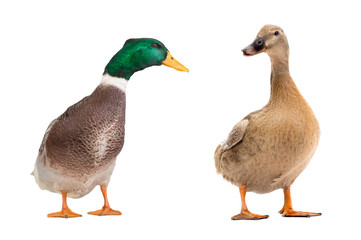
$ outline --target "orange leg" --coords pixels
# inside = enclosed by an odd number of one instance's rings
[[[61,191],[62,197],[62,210],[59,212],[52,213],[48,214],[48,217],[57,217],[66,218],[81,217],[82,215],[72,212],[67,205],[67,201],[66,203],[67,197],[67,192],[63,191]]]
[[[119,211],[111,209],[108,201],[107,192],[107,187],[105,186],[100,186],[104,199],[104,205],[102,209],[96,211],[88,212],[88,214],[96,215],[100,216],[107,215],[119,215],[123,214]]]
[[[293,210],[292,205],[291,197],[290,192],[290,186],[284,189],[284,205],[282,209],[278,212],[284,217],[306,217],[319,216],[323,215],[321,213],[305,212],[297,211]]]
[[[241,195],[241,199],[242,203],[241,213],[232,217],[232,220],[254,220],[265,219],[269,217],[268,215],[260,215],[252,213],[248,210],[245,200],[246,190],[247,188],[245,184],[243,184],[239,189]]]

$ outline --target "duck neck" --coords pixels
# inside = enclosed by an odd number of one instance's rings
[[[270,53],[271,65],[271,92],[270,101],[282,100],[285,101],[292,101],[293,98],[299,96],[300,94],[297,88],[290,75],[289,69],[288,56],[288,51],[284,51],[283,54],[271,55]]]
[[[289,69],[288,56],[287,58],[271,57],[271,72],[272,76],[290,75]]]
[[[104,74],[103,74],[100,85],[107,85],[114,86],[121,90],[121,91],[126,92],[126,88],[128,81],[129,80],[124,79],[124,78],[112,76],[107,73],[106,73]]]

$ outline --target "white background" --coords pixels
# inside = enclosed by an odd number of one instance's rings
[[[219,1],[84,1],[1,1],[0,6],[1,35],[0,39],[1,169],[0,179],[1,234],[9,239],[24,237],[43,239],[107,238],[114,239],[247,239],[253,238],[310,239],[331,237],[344,238],[358,235],[355,223],[359,226],[360,140],[360,67],[360,13],[355,1]],[[104,202],[98,187],[82,199],[67,199],[70,208],[84,217],[75,219],[49,219],[45,215],[61,209],[61,195],[40,190],[31,175],[41,141],[48,124],[68,107],[92,92],[99,82],[106,64],[129,37],[151,37],[161,40],[176,59],[190,69],[190,73],[178,72],[165,66],[148,68],[133,75],[127,87],[127,105],[125,145],[119,156],[108,190],[110,206],[123,212],[122,216],[96,217],[85,213],[101,208]],[[254,213],[270,215],[269,219],[258,221],[230,221],[231,216],[239,213],[241,205],[238,189],[217,175],[214,166],[213,153],[219,142],[225,138],[235,123],[249,113],[262,107],[267,103],[269,95],[270,60],[265,53],[249,58],[242,57],[241,49],[253,41],[263,24],[275,24],[281,26],[287,35],[290,46],[290,66],[291,74],[301,92],[313,109],[319,120],[322,132],[319,147],[309,165],[296,181],[291,189],[295,210],[322,212],[323,216],[308,219],[282,218],[278,213],[283,204],[283,194],[281,190],[262,195],[247,193],[248,208]]]

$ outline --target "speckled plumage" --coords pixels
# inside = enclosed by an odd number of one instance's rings
[[[269,102],[264,108],[249,115],[234,127],[228,138],[223,144],[218,146],[215,152],[215,162],[217,170],[225,179],[238,186],[247,185],[247,191],[262,193],[267,193],[279,188],[286,188],[290,186],[308,164],[317,147],[320,133],[318,122],[311,109],[295,85],[289,73],[288,64],[288,45],[286,37],[282,35],[277,41],[270,38],[266,52],[270,57],[272,63],[271,84],[271,94]],[[278,27],[271,25],[267,25],[258,33],[258,37],[266,39],[276,31],[283,31]]]
[[[123,146],[124,140],[125,106],[125,90],[129,79],[136,72],[149,67],[163,65],[182,71],[188,72],[189,70],[177,61],[160,41],[150,38],[128,39],[123,46],[111,59],[105,68],[101,83],[92,94],[69,108],[65,112],[51,123],[44,136],[34,168],[33,175],[40,188],[54,192],[61,193],[62,199],[62,207],[61,211],[48,214],[48,217],[58,217],[65,218],[80,217],[81,215],[70,210],[67,204],[67,197],[79,198],[92,191],[95,186],[99,185],[105,202],[101,209],[88,212],[88,214],[100,216],[109,215],[122,215],[120,211],[110,208],[107,193],[107,187],[115,165],[116,158]]]
[[[40,187],[55,192],[66,191],[69,197],[75,198],[84,196],[88,193],[97,185],[102,185],[107,186],[115,164],[115,159],[123,147],[124,139],[125,107],[125,92],[114,85],[100,84],[91,95],[86,97],[77,103],[68,108],[65,112],[51,123],[47,130],[40,148],[34,171],[34,175]]]

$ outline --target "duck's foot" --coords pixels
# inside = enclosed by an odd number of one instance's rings
[[[290,208],[286,210],[285,211],[283,207],[279,212],[284,217],[307,217],[320,216],[323,214],[321,213],[308,212],[296,211],[291,208]]]
[[[46,216],[51,217],[68,218],[81,217],[82,215],[72,212],[69,208],[64,208],[66,209],[63,209],[59,212],[57,212],[51,213]]]
[[[241,197],[242,204],[241,213],[236,215],[232,217],[232,220],[256,220],[265,219],[269,217],[268,215],[260,215],[252,213],[248,210],[245,200],[245,198],[247,187],[245,184],[242,184],[239,188],[240,193]]]
[[[67,192],[63,191],[61,191],[62,197],[62,210],[59,212],[52,213],[48,214],[48,217],[52,217],[67,218],[81,217],[82,215],[72,212],[69,208],[67,204]]]
[[[100,216],[109,215],[121,215],[123,214],[119,211],[111,209],[109,203],[107,195],[107,187],[105,186],[100,186],[102,194],[103,194],[104,200],[104,205],[102,209],[95,211],[88,212],[88,214]]]
[[[88,214],[100,216],[109,215],[122,215],[122,213],[120,211],[114,210],[109,207],[103,207],[102,209],[94,211],[88,212]]]
[[[307,212],[297,211],[293,210],[290,192],[290,186],[289,186],[284,189],[284,203],[283,208],[278,212],[284,217],[308,217],[319,216],[323,215],[321,213]]]
[[[242,210],[241,213],[236,215],[232,217],[232,220],[255,220],[266,219],[270,216],[266,215],[260,215],[252,213],[248,210]]]

